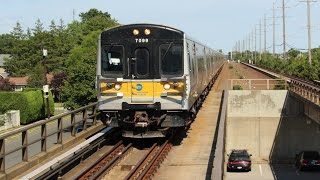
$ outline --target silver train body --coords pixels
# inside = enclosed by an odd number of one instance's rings
[[[99,38],[99,48],[97,62],[97,83],[98,108],[101,113],[101,119],[109,126],[120,128],[124,137],[138,138],[163,137],[174,128],[185,127],[192,121],[213,84],[217,76],[225,61],[224,56],[220,53],[192,39],[182,31],[167,26],[151,24],[133,24],[116,27],[102,32]]]

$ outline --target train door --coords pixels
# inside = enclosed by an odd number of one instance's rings
[[[131,55],[132,55],[129,75],[131,78],[131,102],[134,103],[153,103],[154,101],[154,77],[153,62],[151,58],[152,56],[151,45],[147,46],[138,46],[132,47],[131,51]]]

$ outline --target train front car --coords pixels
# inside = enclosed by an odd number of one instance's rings
[[[183,61],[184,57],[184,33],[179,30],[165,26],[148,24],[133,24],[112,28],[101,33],[99,41],[99,47],[97,67],[97,82],[98,108],[101,113],[101,118],[108,126],[121,128],[123,137],[141,138],[164,137],[173,128],[186,126],[188,115],[186,85],[187,78]]]

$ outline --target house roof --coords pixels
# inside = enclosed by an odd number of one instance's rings
[[[24,76],[26,77],[8,77],[9,81],[15,84],[16,85],[24,85],[26,86],[28,84],[27,79],[28,81],[28,76]],[[53,79],[53,75],[51,74],[47,74],[46,77],[47,75],[47,80],[50,85]]]
[[[4,66],[4,59],[6,58],[10,58],[11,55],[9,54],[0,54],[0,67],[3,66]]]
[[[16,85],[27,85],[28,83],[27,84],[28,77],[27,76],[25,77],[10,77],[8,78],[10,82],[14,83]]]

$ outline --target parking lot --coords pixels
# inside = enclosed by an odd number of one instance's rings
[[[252,164],[252,170],[249,172],[227,172],[225,171],[224,179],[227,180],[258,180],[256,179],[265,180],[311,180],[320,179],[320,170],[316,171],[305,171],[301,172],[296,169],[293,165],[289,164],[278,164],[274,165],[264,164]]]

